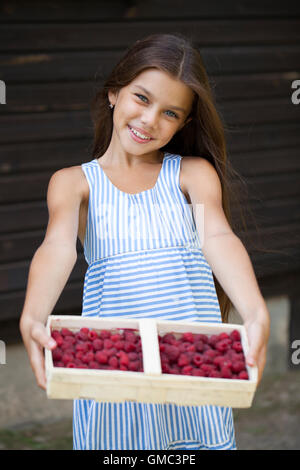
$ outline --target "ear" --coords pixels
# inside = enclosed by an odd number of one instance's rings
[[[108,98],[111,104],[115,105],[117,99],[118,93],[119,92],[112,92],[110,89],[108,92]]]

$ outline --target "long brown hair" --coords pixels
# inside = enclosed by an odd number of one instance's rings
[[[154,34],[136,42],[127,51],[96,93],[91,103],[92,118],[94,126],[94,138],[92,154],[95,159],[104,154],[108,147],[111,139],[113,127],[112,113],[109,107],[108,90],[116,92],[130,83],[142,72],[149,68],[156,68],[167,73],[175,79],[179,79],[194,91],[195,97],[190,115],[192,119],[179,131],[173,137],[161,150],[174,154],[185,156],[200,156],[212,163],[218,174],[222,187],[222,202],[224,212],[233,231],[237,233],[240,229],[239,222],[247,233],[246,220],[242,210],[241,201],[244,207],[247,196],[247,187],[245,181],[233,168],[227,157],[226,145],[224,132],[225,127],[217,110],[215,99],[200,53],[191,40],[179,34]],[[213,274],[223,322],[227,322],[232,303]],[[232,200],[236,203],[240,211],[241,217],[234,222],[231,212]]]

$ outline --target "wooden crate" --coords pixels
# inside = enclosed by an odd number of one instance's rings
[[[246,408],[251,406],[257,385],[257,367],[247,367],[249,380],[212,378],[185,375],[165,374],[161,369],[158,335],[172,332],[176,337],[185,332],[201,333],[209,335],[236,330],[240,332],[245,357],[249,347],[244,325],[215,323],[159,321],[151,319],[133,319],[117,318],[103,319],[99,317],[63,316],[50,315],[48,319],[47,326],[48,335],[54,329],[68,328],[73,331],[79,331],[80,328],[85,327],[100,331],[104,329],[114,330],[118,328],[133,328],[139,331],[141,337],[143,357],[143,372],[139,372],[112,370],[100,370],[53,367],[52,352],[45,348],[45,359],[47,383],[47,397],[55,399],[93,399],[101,402],[117,402],[132,401],[148,403],[173,403],[179,405],[208,405],[229,406],[235,408]]]

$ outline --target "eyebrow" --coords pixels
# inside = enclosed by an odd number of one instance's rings
[[[154,97],[153,94],[142,86],[138,85],[133,85],[136,87],[140,89],[150,96],[152,98]],[[184,113],[186,112],[185,109],[181,108],[182,107],[173,106],[169,106],[169,108],[181,111]]]

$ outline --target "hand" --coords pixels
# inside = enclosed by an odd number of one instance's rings
[[[258,380],[257,385],[260,383],[265,365],[266,361],[266,357],[267,347],[268,342],[270,333],[269,320],[253,319],[244,323],[247,333],[249,345],[249,351],[246,357],[246,361],[247,365],[252,366],[256,365],[258,369]]]
[[[46,390],[46,379],[44,357],[43,348],[47,348],[51,350],[55,348],[56,344],[55,340],[48,335],[45,326],[42,322],[34,320],[24,320],[20,322],[20,329],[24,344],[28,354],[31,366],[35,375],[38,386],[45,390]]]

